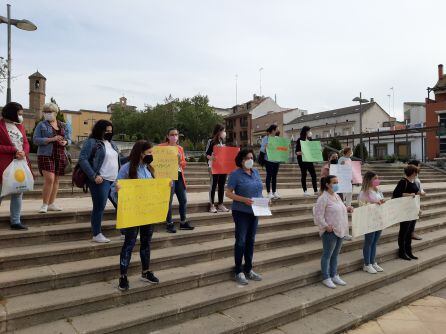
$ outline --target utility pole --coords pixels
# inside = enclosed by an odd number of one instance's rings
[[[259,95],[261,98],[262,94],[262,72],[264,68],[262,67],[260,67],[259,70]]]
[[[238,74],[236,74],[235,77],[235,105],[239,104],[238,103]]]

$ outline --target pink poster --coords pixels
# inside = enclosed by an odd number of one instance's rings
[[[352,183],[355,184],[362,184],[362,180],[361,165],[361,161],[353,161],[351,162],[352,168]]]

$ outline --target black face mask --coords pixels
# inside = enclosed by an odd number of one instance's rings
[[[111,141],[113,136],[113,133],[105,133],[104,135],[104,139],[108,141]]]
[[[334,159],[336,160],[332,160],[331,159],[330,164],[338,164],[338,159]]]
[[[145,155],[143,158],[143,163],[148,164],[146,165],[150,165],[152,163],[153,159],[153,155]]]

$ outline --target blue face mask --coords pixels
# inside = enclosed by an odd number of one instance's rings
[[[336,194],[339,190],[339,184],[333,184],[332,187],[333,190]]]

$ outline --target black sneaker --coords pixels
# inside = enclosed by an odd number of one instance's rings
[[[176,229],[174,224],[172,223],[168,224],[166,226],[166,231],[169,233],[176,233]]]
[[[127,277],[128,276],[121,276],[119,279],[119,284],[118,289],[121,291],[125,291],[129,289],[129,283]]]
[[[143,274],[142,272],[141,281],[146,282],[152,283],[153,284],[157,284],[159,283],[159,279],[152,273],[154,272],[148,271],[144,273]]]
[[[195,227],[191,226],[189,222],[187,221],[183,223],[180,222],[180,230],[194,230]]]
[[[10,228],[13,230],[28,230],[28,227],[22,224],[23,223],[20,223],[16,224],[11,224]]]

